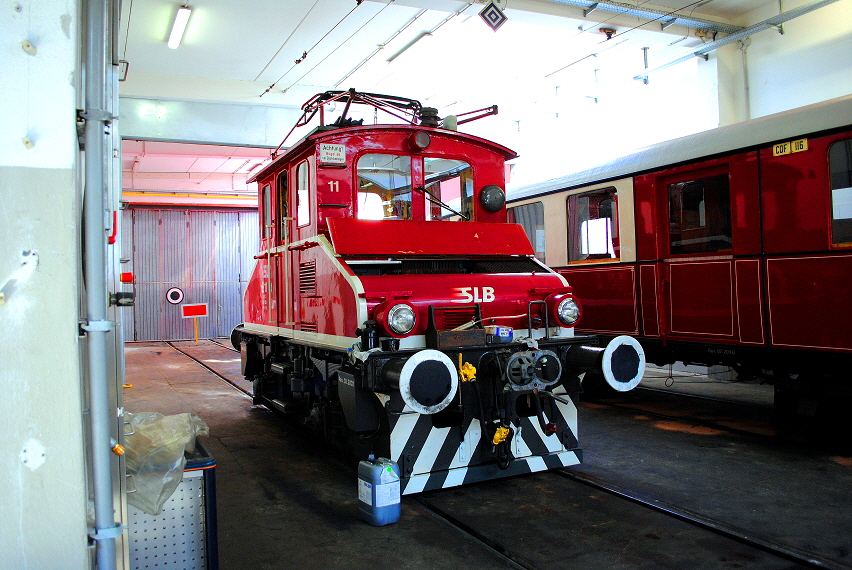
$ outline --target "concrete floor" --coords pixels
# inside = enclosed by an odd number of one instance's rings
[[[209,423],[211,435],[204,442],[217,460],[219,555],[222,569],[311,568],[471,568],[518,568],[412,502],[404,498],[400,523],[374,529],[358,519],[355,471],[337,453],[285,427],[266,409],[253,406],[249,397],[164,343],[133,343],[126,348],[128,379],[134,386],[124,393],[128,411],[193,412]],[[705,407],[667,403],[668,394],[640,396],[633,394],[622,409],[586,403],[580,406],[579,436],[585,463],[573,469],[672,506],[687,509],[831,561],[835,568],[852,567],[852,458],[779,438],[759,413],[740,418],[711,402]],[[681,568],[684,558],[662,556],[663,542],[652,532],[661,554],[654,563],[647,555],[648,539],[636,537],[642,548],[620,551],[617,559],[575,550],[580,546],[595,550],[574,528],[549,530],[557,537],[570,530],[574,540],[550,541],[549,567],[611,567],[614,559],[620,568]],[[201,345],[175,343],[239,385],[246,386],[239,374],[239,356],[203,340]],[[719,396],[727,384],[734,392],[746,389],[743,385],[702,381],[689,376],[674,382],[695,391],[708,386]],[[500,484],[496,489],[520,487],[542,490],[542,474]],[[747,561],[702,560],[695,568],[762,567]],[[695,416],[733,425],[734,432],[695,423]],[[665,419],[655,415],[665,410],[678,417]],[[472,496],[489,496],[485,488],[477,488]],[[667,547],[677,550],[674,538]],[[650,379],[665,385],[665,378]]]
[[[299,568],[382,569],[458,569],[517,568],[420,508],[404,501],[399,523],[376,528],[364,523],[358,515],[357,474],[332,450],[318,447],[315,441],[287,429],[265,408],[252,406],[250,398],[164,343],[134,343],[127,346],[127,381],[134,386],[125,391],[125,408],[131,412],[155,411],[165,414],[193,412],[209,424],[211,436],[203,440],[216,461],[219,555],[222,570]],[[221,357],[207,365],[239,371],[239,354],[232,363]],[[174,343],[179,346],[194,343]]]
[[[748,382],[739,382],[735,380],[728,380],[726,376],[736,376],[733,374],[708,376],[703,374],[692,372],[682,366],[670,368],[666,366],[659,367],[648,365],[641,385],[645,387],[668,390],[672,392],[738,402],[768,407],[773,406],[774,394],[773,386],[754,381]]]

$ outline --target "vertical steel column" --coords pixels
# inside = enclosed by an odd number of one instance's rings
[[[85,4],[85,113],[85,175],[84,208],[85,279],[87,322],[83,327],[87,332],[89,401],[92,446],[90,453],[93,469],[93,482],[95,527],[90,536],[96,541],[98,570],[116,569],[116,537],[121,533],[121,525],[116,523],[113,496],[111,439],[110,428],[114,415],[109,399],[108,370],[108,335],[114,324],[107,319],[108,302],[106,253],[107,231],[107,204],[108,178],[106,174],[110,159],[105,127],[114,118],[107,110],[107,43],[109,0],[88,0]]]

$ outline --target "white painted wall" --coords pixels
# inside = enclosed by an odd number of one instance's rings
[[[769,30],[754,35],[746,52],[749,93],[748,100],[751,119],[830,99],[852,93],[852,0],[840,0],[835,3],[783,24],[784,34]],[[770,5],[747,16],[738,25],[751,25],[778,14],[778,5]],[[787,11],[808,4],[810,0],[782,0],[783,10]]]
[[[79,569],[90,567],[87,545],[86,505],[87,501],[81,368],[77,334],[80,258],[80,207],[77,186],[77,146],[75,129],[79,11],[78,1],[40,2],[21,0],[4,3],[0,9],[0,132],[0,289],[21,266],[22,251],[38,251],[38,266],[13,289],[7,287],[5,303],[0,306],[0,462],[0,560],[2,568]],[[29,55],[20,44],[27,39],[36,51]]]

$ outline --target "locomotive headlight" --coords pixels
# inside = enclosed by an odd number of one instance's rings
[[[578,320],[580,316],[580,308],[575,298],[567,297],[561,300],[557,306],[556,312],[559,319],[565,326],[573,326]]]
[[[422,131],[418,131],[409,138],[409,142],[412,147],[415,151],[422,151],[429,147],[431,143],[431,137],[428,132]]]
[[[401,335],[409,333],[413,329],[416,322],[416,318],[415,313],[412,307],[406,304],[397,304],[390,309],[387,314],[387,323],[392,332]]]
[[[485,210],[492,213],[495,213],[501,210],[505,204],[505,193],[501,187],[492,184],[484,187],[480,193],[480,201]]]

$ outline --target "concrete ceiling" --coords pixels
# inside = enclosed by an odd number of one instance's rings
[[[535,94],[578,81],[590,66],[631,77],[643,69],[642,49],[647,47],[651,66],[671,59],[709,39],[695,29],[675,25],[661,31],[660,21],[596,10],[584,17],[584,10],[568,0],[507,0],[496,1],[510,19],[495,33],[477,16],[486,3],[437,0],[200,0],[188,3],[192,11],[183,40],[176,50],[166,45],[180,2],[163,0],[127,0],[123,1],[118,53],[128,64],[127,79],[120,84],[121,97],[183,100],[298,108],[316,92],[347,88],[412,97],[444,114],[462,112],[496,104],[507,111],[521,113]],[[236,182],[230,191],[245,191],[245,169],[255,164],[262,152],[193,145],[152,152],[140,143],[125,144],[123,167],[126,190],[144,190],[186,192],[194,183],[196,191],[225,192],[229,175]],[[778,5],[776,0],[634,0],[628,4],[645,9],[742,26],[753,24],[760,9]],[[600,28],[617,30],[609,41]],[[181,175],[168,181],[170,172]]]
[[[122,146],[122,185],[125,200],[133,203],[235,205],[252,205],[256,203],[256,187],[246,184],[247,178],[270,158],[271,151],[267,149],[247,148],[151,141],[124,140]]]

